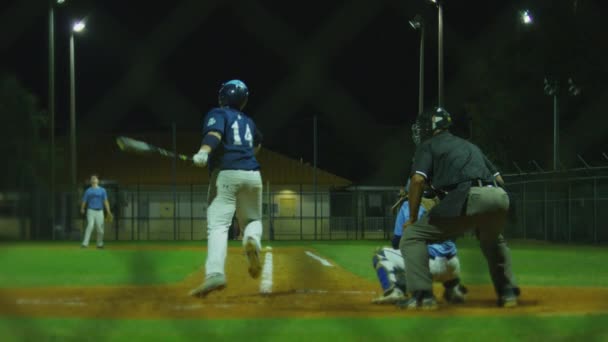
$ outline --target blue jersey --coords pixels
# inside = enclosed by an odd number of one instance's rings
[[[82,201],[86,204],[88,209],[101,210],[103,209],[103,204],[107,199],[107,195],[106,190],[102,187],[95,187],[97,188],[89,187],[84,193]]]
[[[448,258],[448,259],[453,257],[457,255],[457,250],[456,246],[454,242],[450,240],[445,241],[441,243],[428,244],[427,248],[429,253],[430,258],[443,257]]]
[[[407,201],[402,204],[397,217],[394,228],[394,235],[402,236],[403,230],[403,225],[408,221],[410,217],[409,206]],[[419,209],[418,218],[419,219],[424,215],[426,211],[424,207],[420,205]]]
[[[231,108],[223,107],[225,108],[213,108],[206,116],[204,121],[203,138],[208,133],[214,131],[222,134],[222,141],[212,152],[208,163],[210,172],[217,168],[221,170],[259,170],[260,167],[254,153],[254,147],[260,143],[260,135],[253,120],[243,113]]]
[[[436,243],[427,245],[430,258],[443,257],[450,258],[457,255],[457,250],[454,242],[450,240],[447,240],[441,243]],[[402,205],[399,211],[395,224],[392,244],[395,249],[399,249],[399,241],[403,233],[403,224],[409,220],[410,215],[408,202],[406,200]],[[418,216],[418,220],[424,215],[426,211],[424,207],[420,206]]]

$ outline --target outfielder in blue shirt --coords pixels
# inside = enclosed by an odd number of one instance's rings
[[[90,178],[91,187],[86,190],[83,196],[80,210],[82,215],[84,215],[86,210],[87,225],[81,247],[85,248],[88,247],[91,234],[95,225],[97,228],[96,234],[97,240],[97,248],[103,248],[104,246],[103,238],[104,234],[104,217],[103,210],[105,207],[107,217],[111,219],[112,215],[106,191],[104,188],[98,185],[99,180],[97,175],[92,175]]]

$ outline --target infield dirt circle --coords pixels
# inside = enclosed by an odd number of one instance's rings
[[[608,312],[608,288],[523,287],[519,306],[512,309],[496,308],[495,297],[491,286],[469,286],[469,294],[466,303],[461,305],[448,305],[440,300],[440,310],[432,312],[413,312],[403,311],[392,305],[374,305],[369,301],[380,293],[379,285],[350,273],[314,250],[300,247],[281,247],[261,254],[264,261],[266,253],[272,253],[272,278],[271,292],[266,294],[260,293],[260,279],[252,279],[248,276],[246,259],[240,248],[230,248],[227,260],[227,288],[203,298],[195,298],[187,295],[189,290],[199,285],[204,276],[202,269],[185,277],[183,281],[175,284],[151,286],[64,287],[14,289],[6,288],[0,289],[0,315],[33,317],[148,318],[231,318],[276,317],[349,317],[423,315],[437,316],[458,315],[490,315],[587,314]],[[441,298],[441,287],[435,287],[436,297]]]

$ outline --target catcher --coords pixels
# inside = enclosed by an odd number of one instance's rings
[[[398,212],[392,240],[392,247],[383,247],[376,250],[373,257],[373,265],[384,294],[373,299],[371,303],[380,304],[394,303],[404,299],[407,292],[407,286],[405,280],[405,261],[399,249],[399,245],[403,230],[403,226],[409,219],[409,208],[407,204],[403,205],[407,200],[407,192],[408,184],[406,189],[401,189],[398,201],[392,206],[393,214]],[[460,264],[455,243],[451,239],[443,242],[428,244],[429,266],[434,281],[443,283],[444,289],[444,299],[449,303],[455,304],[464,302],[467,289],[459,283]],[[433,190],[427,187],[424,192],[419,215],[422,215],[439,202]]]

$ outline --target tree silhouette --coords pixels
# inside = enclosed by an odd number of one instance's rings
[[[0,187],[11,190],[24,189],[30,189],[44,179],[45,169],[42,164],[46,155],[46,148],[41,138],[40,132],[47,124],[44,113],[38,106],[38,99],[26,89],[15,76],[5,74],[0,76],[0,132],[3,142],[0,146],[0,150],[5,157],[5,161],[0,171]]]

